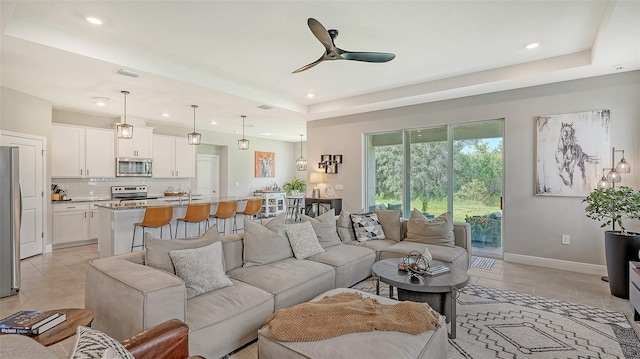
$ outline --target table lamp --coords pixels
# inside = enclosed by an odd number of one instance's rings
[[[323,177],[322,173],[318,172],[312,172],[310,175],[310,183],[315,184],[315,186],[313,189],[312,194],[312,198],[320,198],[320,191],[317,185],[318,183],[322,183],[323,181]]]

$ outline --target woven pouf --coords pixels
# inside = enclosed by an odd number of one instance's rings
[[[303,358],[393,358],[446,358],[448,345],[445,319],[441,315],[440,319],[441,327],[436,330],[431,330],[415,335],[393,331],[378,331],[347,334],[319,341],[301,342],[282,342],[277,340],[272,336],[268,325],[260,329],[258,333],[258,351],[260,359]],[[314,301],[319,300],[327,296],[332,296],[344,292],[359,292],[364,297],[376,298],[381,304],[397,304],[395,300],[348,288],[337,288],[324,293],[311,300]]]

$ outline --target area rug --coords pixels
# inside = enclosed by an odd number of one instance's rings
[[[475,256],[471,258],[471,263],[470,267],[480,269],[491,270],[495,264],[495,259],[489,258],[479,257],[475,257]]]
[[[448,359],[479,359],[498,358],[527,359],[580,359],[593,358],[640,359],[640,342],[624,313],[589,307],[562,301],[533,296],[475,284],[469,284],[459,292],[457,300],[457,338],[449,340]],[[225,358],[234,359],[257,359],[257,345],[255,342]],[[370,278],[357,284],[353,288],[375,294],[375,282]],[[381,282],[380,295],[389,296],[388,286]]]

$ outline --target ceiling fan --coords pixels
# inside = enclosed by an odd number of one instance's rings
[[[339,31],[334,29],[328,30],[317,20],[313,18],[308,18],[308,25],[311,31],[320,42],[325,46],[326,50],[320,58],[314,62],[306,65],[292,72],[294,73],[298,73],[309,69],[326,60],[351,60],[376,63],[380,63],[387,62],[395,58],[395,54],[378,52],[354,52],[343,50],[335,46],[334,41],[337,38]]]

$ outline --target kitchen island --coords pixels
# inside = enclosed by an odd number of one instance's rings
[[[174,236],[176,232],[177,218],[183,218],[190,199],[183,197],[178,198],[172,197],[163,198],[133,203],[128,206],[126,202],[97,204],[99,215],[98,249],[101,258],[131,252],[131,248],[135,223],[142,222],[146,207],[173,206],[173,217],[171,221],[171,236]],[[227,201],[238,201],[238,211],[243,210],[247,199],[253,197],[193,197],[190,203],[211,203],[211,214],[215,214],[218,202]],[[198,237],[198,227],[194,224],[187,224],[187,237]],[[145,230],[156,238],[160,238],[160,228],[149,228]],[[228,218],[225,227],[226,231],[225,235],[231,234],[233,218]],[[136,243],[142,243],[143,233],[139,228],[136,232]],[[163,238],[170,238],[168,225],[163,228]],[[178,233],[178,238],[184,238],[183,222]],[[139,246],[136,250],[143,250]],[[213,223],[210,225],[216,224],[213,218]]]

